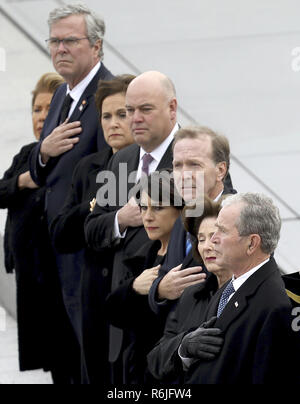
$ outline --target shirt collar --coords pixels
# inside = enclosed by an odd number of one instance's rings
[[[223,187],[223,189],[219,194],[214,200],[214,202],[217,202],[221,197],[223,193],[224,189]]]
[[[172,142],[174,138],[175,133],[179,130],[179,126],[177,122],[172,131],[168,137],[154,150],[150,153],[153,158],[156,162],[160,162],[160,161],[165,153],[169,146]],[[141,161],[143,157],[147,153],[141,146],[140,151],[140,161]]]
[[[93,79],[100,68],[101,64],[100,60],[84,79],[79,83],[71,90],[70,89],[68,84],[67,87],[67,94],[69,94],[76,103],[77,104],[88,85],[92,80]]]
[[[271,258],[268,258],[257,266],[253,268],[244,274],[240,276],[237,278],[232,277],[233,284],[235,291],[237,291],[247,279],[251,276],[260,268],[267,263],[270,259]]]

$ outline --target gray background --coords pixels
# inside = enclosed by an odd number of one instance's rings
[[[150,2],[145,0],[110,0],[105,2],[89,0],[84,2],[104,16],[107,27],[104,64],[114,73],[136,73],[153,69],[162,71],[175,82],[180,107],[179,122],[183,125],[196,122],[210,127],[226,135],[230,140],[232,152],[231,174],[235,188],[241,191],[261,191],[271,196],[279,206],[283,220],[281,240],[275,256],[284,272],[293,272],[300,269],[299,227],[300,199],[298,164],[300,153],[300,120],[299,116],[300,78],[296,56],[291,53],[300,46],[299,1],[293,0],[223,0],[154,0]],[[45,50],[45,40],[48,36],[47,18],[49,11],[64,2],[44,0],[0,0],[0,46],[5,52],[5,71],[1,71],[4,58],[0,62],[0,119],[1,125],[0,148],[0,175],[8,168],[14,156],[23,145],[33,141],[30,112],[31,92],[38,78],[44,73],[53,69]],[[14,312],[14,292],[13,277],[4,274],[2,254],[0,257],[0,300]],[[6,212],[2,211],[0,215],[0,241],[1,245]]]

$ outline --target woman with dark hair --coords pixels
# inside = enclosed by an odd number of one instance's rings
[[[154,314],[151,310],[148,303],[148,294],[153,281],[157,278],[159,269],[165,258],[172,229],[183,208],[184,202],[177,193],[171,171],[166,170],[161,172],[155,172],[148,177],[142,177],[140,184],[140,191],[138,195],[143,224],[150,240],[133,256],[126,259],[125,264],[127,268],[126,280],[109,296],[106,306],[111,323],[116,327],[123,329],[127,343],[123,350],[123,384],[142,384],[150,381],[146,375],[146,356],[162,335],[164,325],[164,321]]]
[[[59,253],[67,253],[71,258],[70,271],[75,264],[80,267],[81,277],[78,281],[81,287],[77,320],[79,330],[77,334],[81,348],[82,384],[100,384],[104,385],[110,383],[110,369],[108,361],[108,322],[104,307],[104,303],[111,287],[111,275],[112,257],[109,251],[104,254],[95,252],[89,249],[85,241],[84,228],[84,222],[96,202],[95,198],[99,187],[96,181],[96,177],[100,172],[105,170],[112,155],[127,146],[134,142],[128,122],[125,106],[125,96],[128,85],[136,77],[131,75],[116,76],[112,81],[100,81],[95,97],[96,105],[103,130],[104,137],[109,147],[105,150],[85,157],[79,162],[74,171],[71,188],[62,210],[51,224],[50,231],[55,247]],[[75,261],[72,261],[72,254],[76,254]]]
[[[166,324],[163,337],[148,356],[148,363],[149,371],[155,379],[167,383],[183,383],[183,378],[184,360],[189,359],[182,355],[183,361],[179,354],[179,350],[186,335],[195,330],[203,323],[204,315],[209,302],[216,291],[224,285],[231,277],[232,273],[219,267],[215,262],[216,255],[211,238],[216,230],[216,219],[221,208],[220,204],[212,201],[205,195],[203,214],[199,217],[186,217],[184,222],[186,230],[189,232],[193,240],[193,247],[195,259],[207,269],[208,275],[206,279],[203,283],[187,288],[178,302],[175,310],[169,314]]]
[[[84,222],[94,203],[98,187],[96,182],[96,178],[100,171],[105,170],[112,155],[124,147],[128,146],[134,142],[128,123],[125,106],[125,96],[128,85],[136,77],[131,75],[122,75],[117,77],[110,81],[106,81],[100,80],[97,91],[95,95],[95,101],[102,127],[104,136],[108,147],[103,151],[92,154],[81,159],[74,170],[72,184],[68,196],[62,209],[52,223],[50,229],[55,247],[59,253],[71,253],[79,250],[86,246],[84,231]]]
[[[28,159],[31,151],[38,143],[34,142],[23,147],[20,152],[14,158],[11,166],[0,181],[0,209],[8,209],[5,236],[5,264],[8,274],[15,271],[17,290],[17,313],[20,371],[40,369],[50,370],[54,380],[64,378],[64,371],[63,354],[65,350],[63,340],[66,332],[65,324],[65,314],[58,280],[53,269],[55,263],[51,251],[46,222],[44,218],[44,207],[45,187],[39,188],[33,181],[30,175]],[[32,118],[33,132],[37,141],[39,140],[54,92],[64,81],[62,77],[55,73],[46,73],[38,81],[32,93]]]

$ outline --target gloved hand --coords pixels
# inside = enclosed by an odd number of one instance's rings
[[[224,338],[221,336],[222,332],[219,328],[212,328],[216,321],[217,317],[212,317],[210,320],[202,324],[199,328],[185,336],[180,347],[180,355],[185,358],[189,358],[199,360],[211,360],[215,359],[220,352],[224,342]]]

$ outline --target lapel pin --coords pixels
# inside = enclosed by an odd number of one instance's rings
[[[80,105],[79,109],[81,112],[86,104],[86,100],[83,100],[81,105]]]
[[[236,309],[239,305],[237,301],[236,300],[235,304]]]
[[[94,212],[93,211],[96,205],[96,198],[92,198],[94,199],[90,202],[90,212]]]

